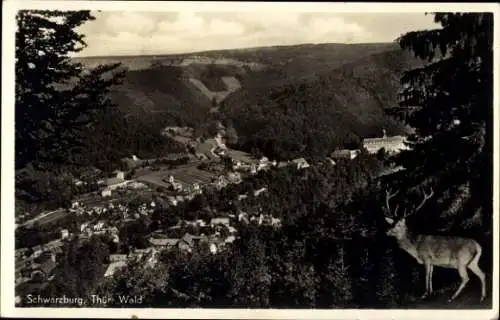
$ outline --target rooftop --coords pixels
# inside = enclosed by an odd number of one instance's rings
[[[292,160],[293,163],[299,163],[308,162],[304,159],[306,158],[300,158]]]
[[[109,186],[112,185],[118,184],[124,182],[125,180],[115,177],[113,178],[106,179],[105,184]]]
[[[179,239],[170,238],[166,238],[160,239],[150,238],[149,241],[152,245],[161,246],[175,246],[179,241]]]
[[[363,140],[364,145],[365,144],[386,143],[397,143],[402,142],[407,138],[404,136],[399,135],[395,136],[386,137],[372,138],[367,138]]]
[[[124,261],[115,261],[117,262],[112,262],[108,267],[105,272],[104,277],[108,277],[113,275],[116,271],[126,266],[128,262]]]

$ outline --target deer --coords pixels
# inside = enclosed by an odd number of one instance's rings
[[[406,208],[401,218],[396,218],[399,205],[397,205],[393,214],[392,214],[389,203],[391,199],[398,194],[399,190],[393,193],[389,190],[386,190],[385,207],[388,213],[393,215],[392,219],[386,215],[385,220],[391,227],[385,234],[395,238],[398,246],[412,256],[419,264],[423,264],[425,268],[425,291],[420,298],[424,299],[433,294],[432,276],[434,267],[457,269],[462,282],[454,293],[447,301],[451,303],[462,291],[469,281],[468,270],[472,271],[481,281],[481,295],[480,302],[482,302],[486,296],[485,279],[485,274],[480,268],[478,264],[482,251],[481,245],[473,239],[463,237],[419,234],[411,230],[407,225],[406,218],[420,210],[424,205],[434,194],[432,186],[429,193],[423,192],[423,201],[408,215]]]

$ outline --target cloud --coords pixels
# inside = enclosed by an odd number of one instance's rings
[[[397,36],[408,29],[420,29],[414,25],[423,24],[423,17],[414,18],[414,24],[405,23],[405,18],[400,19],[398,14],[391,15],[391,28],[387,27],[388,16],[377,18],[378,13],[370,14],[301,13],[289,12],[279,14],[275,12],[190,12],[186,11],[178,12],[152,13],[123,11],[125,12],[104,12],[96,13],[96,20],[89,22],[79,29],[86,35],[88,46],[80,55],[117,55],[140,54],[161,54],[259,46],[295,44],[301,43],[352,42],[390,42]],[[433,20],[430,16],[426,20]]]
[[[140,35],[146,35],[156,29],[156,23],[146,15],[138,13],[132,12],[128,12],[124,13],[120,13],[111,15],[105,19],[104,23],[104,27],[109,33],[113,33],[128,32]]]

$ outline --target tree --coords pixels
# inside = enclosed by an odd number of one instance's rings
[[[87,11],[56,11],[22,10],[17,13],[16,52],[15,70],[16,74],[15,101],[16,107],[16,167],[21,168],[32,161],[59,161],[67,158],[74,146],[81,144],[77,135],[93,123],[96,112],[109,106],[110,102],[106,97],[110,87],[121,79],[121,74],[114,73],[119,64],[97,66],[93,69],[85,69],[83,65],[72,61],[69,54],[79,52],[86,47],[83,35],[76,32],[75,28],[95,18]]]
[[[105,260],[109,255],[109,251],[105,243],[102,242],[100,238],[93,237],[80,245],[76,239],[68,243],[63,249],[61,260],[56,268],[54,281],[50,282],[45,291],[48,296],[61,296],[65,295],[69,297],[81,297],[86,295],[97,286],[104,274],[106,266]]]
[[[411,191],[429,184],[434,185],[436,197],[443,200],[440,210],[434,210],[450,217],[455,227],[461,228],[460,224],[476,215],[480,214],[483,227],[477,234],[491,232],[492,220],[492,191],[493,95],[493,13],[434,13],[434,21],[442,25],[440,29],[409,32],[398,39],[400,46],[413,52],[415,56],[427,61],[426,65],[408,71],[403,74],[402,81],[404,88],[401,93],[401,101],[398,107],[390,109],[389,113],[402,119],[416,131],[408,138],[413,147],[408,151],[403,152],[395,158],[396,165],[403,165],[406,169],[406,174],[398,181]],[[453,205],[459,197],[463,200],[459,206]],[[445,200],[447,194],[452,195]]]
[[[233,126],[228,126],[226,129],[226,133],[227,143],[231,145],[235,145],[238,141],[238,136],[237,132]]]

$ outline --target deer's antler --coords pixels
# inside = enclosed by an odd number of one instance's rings
[[[434,194],[433,188],[431,186],[430,191],[428,194],[424,191],[423,194],[424,194],[424,198],[420,204],[417,207],[414,211],[415,212],[416,212],[421,209],[427,200],[431,198]]]
[[[386,198],[385,200],[386,208],[388,212],[388,214],[391,214],[390,204],[389,203],[390,199],[391,199],[399,193],[399,190],[395,191],[397,192],[391,193],[392,188],[391,190],[386,190]],[[396,206],[396,212],[395,210],[394,215],[397,211],[399,207],[399,205]]]

